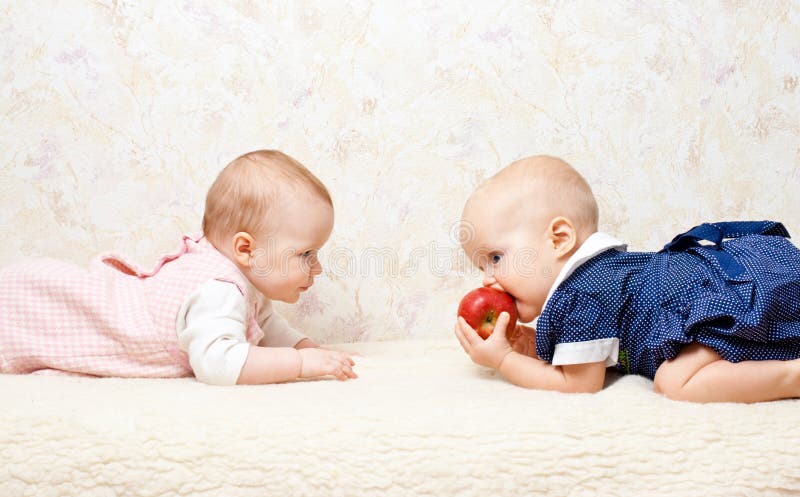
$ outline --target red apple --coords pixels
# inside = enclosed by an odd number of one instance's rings
[[[458,315],[463,317],[470,326],[484,339],[488,338],[491,334],[498,318],[502,312],[507,312],[510,318],[507,330],[514,330],[516,326],[517,312],[514,299],[510,294],[487,287],[481,287],[471,291],[464,296],[460,303],[458,310]]]

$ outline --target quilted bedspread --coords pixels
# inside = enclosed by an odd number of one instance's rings
[[[211,387],[190,379],[168,380],[101,379],[51,376],[0,376],[0,496],[325,496],[503,496],[790,495],[800,493],[800,399],[752,405],[718,404],[703,405],[670,401],[652,392],[652,383],[640,377],[610,377],[603,392],[587,395],[532,391],[513,386],[493,372],[471,364],[454,339],[445,341],[380,342],[334,346],[356,352],[358,379],[346,382],[322,380],[263,386]]]

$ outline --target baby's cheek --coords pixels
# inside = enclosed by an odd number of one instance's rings
[[[312,265],[311,260],[313,259],[305,257],[301,257],[298,262],[296,266],[297,271],[306,275],[310,273]]]

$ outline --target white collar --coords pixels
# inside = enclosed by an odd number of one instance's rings
[[[595,232],[587,238],[574,254],[567,261],[560,271],[549,291],[546,299],[542,307],[543,311],[551,297],[560,284],[565,280],[581,265],[597,255],[612,248],[622,252],[627,251],[627,244],[620,241],[612,236],[602,232]],[[538,319],[538,315],[534,321],[534,326],[536,326]]]

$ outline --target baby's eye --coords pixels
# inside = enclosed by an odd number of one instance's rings
[[[492,264],[497,264],[501,261],[502,257],[502,254],[496,253],[492,253],[494,254],[490,254],[490,258],[489,258]]]

